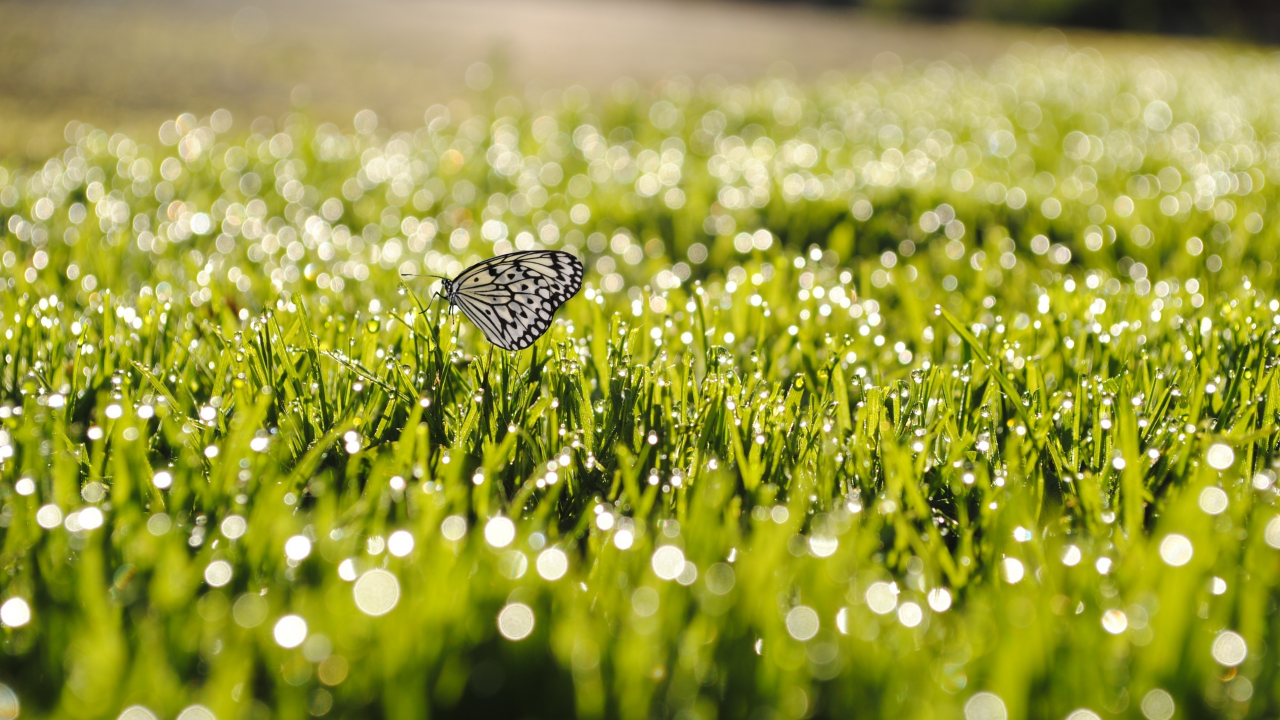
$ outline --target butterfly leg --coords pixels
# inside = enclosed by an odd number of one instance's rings
[[[434,293],[429,304],[427,308],[427,315],[429,321],[430,319],[430,310],[434,307],[436,300],[440,298],[441,294],[437,291],[438,292]]]

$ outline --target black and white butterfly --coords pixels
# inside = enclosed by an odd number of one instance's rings
[[[484,260],[468,268],[452,280],[443,279],[441,294],[452,306],[456,306],[480,329],[491,343],[504,350],[517,351],[529,347],[549,328],[555,311],[580,290],[584,272],[582,262],[568,252],[548,250],[515,252]]]

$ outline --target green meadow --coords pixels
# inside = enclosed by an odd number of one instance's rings
[[[64,147],[46,161],[0,165],[0,718],[239,719],[484,717],[645,719],[959,718],[1272,718],[1280,709],[1280,510],[1277,506],[1280,325],[1280,66],[1273,55],[1244,51],[1107,56],[1085,48],[1020,46],[991,66],[880,62],[872,73],[739,85],[714,77],[537,93],[496,90],[426,109],[420,127],[388,129],[371,110],[337,121],[305,112],[257,120],[199,107],[138,138],[70,122]],[[443,277],[500,252],[565,248],[587,265],[586,283],[532,350],[506,354],[433,295]]]

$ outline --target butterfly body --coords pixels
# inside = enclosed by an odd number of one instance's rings
[[[576,257],[564,251],[524,251],[502,255],[482,261],[468,268],[452,280],[443,280],[441,294],[451,305],[459,308],[485,335],[490,342],[503,349],[514,351],[529,347],[550,327],[554,312],[580,290],[583,277],[583,265]]]

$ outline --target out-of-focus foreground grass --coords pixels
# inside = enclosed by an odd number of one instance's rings
[[[185,115],[138,139],[70,124],[67,148],[41,166],[0,168],[0,584],[0,716],[74,718],[462,717],[925,718],[1270,717],[1278,708],[1280,525],[1276,507],[1277,297],[1280,72],[1270,57],[1172,53],[1152,59],[1026,47],[984,71],[937,62],[799,86],[772,79],[751,87],[676,78],[645,90],[623,79],[601,98],[574,87],[535,99],[494,96],[430,108],[417,132],[389,134],[365,111],[347,129],[295,114],[277,120]],[[493,352],[470,324],[427,307],[431,280],[400,282],[399,273],[454,274],[480,257],[534,247],[566,247],[589,264],[588,284],[531,352]]]

